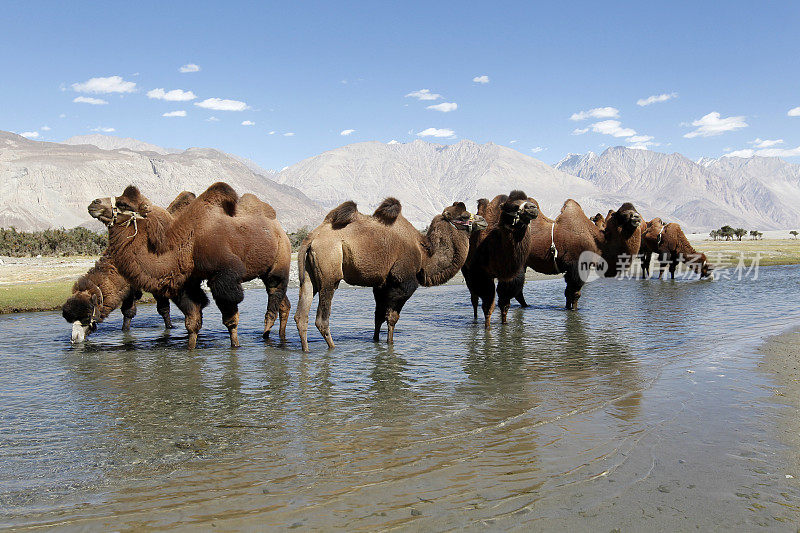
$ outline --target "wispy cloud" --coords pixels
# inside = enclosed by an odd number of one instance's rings
[[[510,140],[509,143],[510,144],[515,144],[519,142],[519,140],[515,139],[514,140]]]
[[[197,72],[201,70],[201,68],[196,64],[191,63],[181,66],[178,70],[182,73],[188,73]]]
[[[102,99],[91,97],[79,96],[73,99],[73,103],[84,103],[94,105],[105,105],[109,103]]]
[[[744,116],[735,116],[722,118],[719,112],[712,112],[693,122],[690,125],[698,128],[684,135],[685,138],[706,137],[716,136],[728,132],[748,127]]]
[[[255,122],[248,120],[244,120],[246,121],[242,121],[241,124],[243,126],[251,126],[255,125]]]
[[[177,110],[175,111],[167,112],[161,115],[164,117],[183,117],[187,116],[187,112],[184,110]]]
[[[623,128],[620,121],[614,120],[605,120],[592,124],[591,127],[592,131],[599,133],[616,137],[628,137],[636,135],[636,131],[630,128]]]
[[[724,157],[736,157],[749,158],[754,156],[769,157],[795,157],[800,156],[800,146],[793,148],[776,148],[754,149],[744,149],[733,151],[722,156]]]
[[[282,135],[286,137],[291,137],[295,136],[295,133],[293,132],[287,132]]]
[[[340,135],[344,136],[348,136],[355,132],[355,130],[353,129],[345,129],[340,132]]]
[[[769,140],[757,138],[755,140],[748,142],[751,144],[757,149],[763,149],[772,147],[784,143],[784,139]]]
[[[272,130],[274,131],[271,131],[267,134],[271,135],[275,135],[276,133],[276,131]]]
[[[587,133],[589,130],[588,126],[587,128],[577,128],[572,131],[571,135],[581,135]]]
[[[212,116],[204,120],[211,122],[218,122],[221,120],[214,116]]]
[[[575,113],[570,116],[570,120],[575,121],[584,120],[588,118],[619,118],[619,110],[613,107],[600,107],[598,108],[594,108],[587,111],[582,111]]]
[[[39,137],[40,135],[38,131],[29,131],[27,132],[23,132],[19,134],[21,136],[30,139],[35,139]]]
[[[96,77],[80,83],[75,83],[71,85],[74,91],[79,92],[104,94],[111,93],[133,93],[136,89],[136,82],[125,81],[121,76],[111,76],[109,77]]]
[[[448,138],[451,138],[455,136],[455,132],[450,129],[439,129],[431,127],[417,133],[417,136],[422,137]]]
[[[392,139],[386,144],[391,145],[393,145],[400,144],[398,140]]]
[[[472,81],[476,83],[483,84],[487,84],[491,81],[488,75],[481,75],[473,78]]]
[[[112,127],[101,127],[99,126],[95,128],[90,129],[92,130],[90,131],[97,132],[109,133],[117,131]]]
[[[179,89],[175,89],[168,91],[162,88],[157,88],[147,92],[148,98],[170,101],[189,101],[198,97],[191,91],[186,91]]]
[[[531,148],[531,151],[534,153],[538,153],[543,151],[547,148],[544,148],[540,146],[535,146],[537,147]]]
[[[52,129],[49,126],[45,125],[41,127],[42,132],[43,131],[49,131]]]
[[[197,103],[193,104],[202,108],[224,111],[243,111],[249,109],[249,107],[245,102],[241,101],[227,99],[213,98],[209,98]]]
[[[436,93],[431,93],[430,89],[423,89],[406,94],[405,97],[415,98],[421,101],[431,101],[436,100],[442,97],[441,95]]]
[[[453,102],[444,102],[434,105],[427,106],[427,110],[428,109],[434,110],[442,112],[450,112],[456,110],[458,107],[457,103]]]
[[[674,92],[672,93],[665,93],[657,95],[652,95],[646,98],[640,99],[636,102],[638,106],[646,106],[650,105],[654,103],[664,102],[674,98],[677,98],[678,94]]]
[[[793,117],[800,117],[800,106],[790,109],[787,113],[787,115]]]
[[[633,136],[628,137],[627,142],[636,143],[642,143],[652,141],[653,137],[652,136],[644,135],[633,135]]]

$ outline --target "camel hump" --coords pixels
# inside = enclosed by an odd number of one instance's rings
[[[235,190],[229,184],[222,182],[218,182],[211,185],[206,191],[201,194],[199,198],[206,203],[220,207],[224,210],[227,215],[231,216],[235,216],[236,212],[236,208],[239,198]]]
[[[188,206],[192,201],[196,199],[196,195],[189,191],[182,191],[170,204],[167,208],[167,210],[170,214],[174,214]]]
[[[572,199],[567,199],[562,206],[560,213],[566,213],[577,210],[581,212],[583,211],[579,203]]]
[[[393,224],[401,213],[401,204],[399,200],[392,197],[387,197],[376,209],[372,216],[384,224],[389,225]]]
[[[335,229],[341,229],[354,221],[358,212],[356,203],[352,201],[346,201],[329,212],[324,219],[325,222],[330,222],[334,230]]]
[[[272,219],[276,219],[277,217],[276,212],[272,206],[255,195],[250,193],[244,193],[241,197],[238,204],[238,211],[250,214],[257,214]]]
[[[477,209],[476,213],[481,216],[485,216],[486,210],[489,204],[489,200],[485,198],[482,198],[477,200]]]
[[[513,190],[508,197],[508,201],[512,201],[523,200],[527,201],[528,200],[528,196],[524,191],[518,190]]]

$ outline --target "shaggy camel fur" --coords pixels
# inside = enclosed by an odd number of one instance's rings
[[[489,328],[492,313],[495,307],[495,280],[508,281],[515,278],[520,272],[524,280],[524,268],[532,236],[528,230],[533,220],[540,216],[538,203],[530,198],[522,191],[512,191],[510,195],[498,195],[492,200],[481,199],[478,203],[478,214],[486,219],[488,226],[486,230],[471,236],[469,255],[462,269],[466,284],[470,292],[475,317],[477,320],[477,307],[481,299],[485,322],[485,327]],[[520,295],[520,303],[524,305],[524,300]]]
[[[642,237],[642,244],[640,254],[643,278],[650,277],[651,256],[656,253],[660,264],[659,273],[659,279],[663,275],[665,268],[669,268],[671,278],[673,280],[678,263],[682,262],[699,274],[701,278],[712,276],[713,266],[708,262],[705,254],[697,252],[690,244],[679,224],[675,223],[664,224],[660,218],[655,218],[648,223]]]
[[[626,202],[616,211],[610,211],[604,221],[603,229],[587,217],[578,203],[573,200],[567,200],[555,220],[541,216],[531,223],[529,230],[531,237],[526,266],[545,274],[563,273],[566,283],[565,296],[567,309],[576,309],[585,280],[579,263],[593,257],[600,256],[607,267],[605,277],[615,277],[619,270],[629,267],[633,258],[638,254],[641,241],[641,216],[632,204]],[[511,281],[498,284],[498,303],[501,308],[502,318],[505,322],[511,298],[520,292],[524,284],[524,270]],[[584,252],[592,252],[595,256],[581,257]]]
[[[592,217],[591,220],[601,231],[605,228],[606,224],[606,217],[599,213],[598,213]]]
[[[83,341],[86,336],[97,329],[97,324],[102,323],[113,310],[120,307],[124,318],[122,330],[128,332],[132,319],[137,313],[136,301],[142,297],[142,292],[132,288],[116,268],[108,255],[104,254],[91,269],[77,280],[72,289],[72,295],[62,307],[62,316],[73,325],[71,340],[74,343]],[[173,216],[197,197],[192,192],[182,191],[167,208],[167,212]],[[166,328],[172,328],[169,299],[154,294],[158,313],[162,316]],[[101,219],[110,221],[113,216],[111,206],[107,206],[107,211],[98,214]]]
[[[469,213],[463,203],[457,202],[433,218],[425,237],[402,216],[400,202],[394,198],[386,198],[371,216],[358,212],[356,204],[351,201],[345,202],[328,213],[322,224],[310,233],[301,246],[298,256],[298,265],[301,288],[295,318],[304,351],[308,351],[307,333],[309,312],[314,294],[320,295],[315,324],[331,350],[334,346],[329,326],[331,304],[334,292],[342,280],[351,285],[372,287],[376,304],[373,341],[378,341],[382,322],[388,322],[388,343],[393,343],[394,329],[404,304],[420,285],[429,286],[440,285],[453,277],[463,265],[468,253],[470,232],[486,226],[483,218]]]
[[[137,289],[158,293],[172,299],[184,314],[190,350],[195,347],[198,333],[202,325],[202,310],[209,301],[200,285],[206,280],[228,330],[232,347],[238,346],[238,304],[245,298],[241,283],[259,277],[267,288],[268,300],[263,337],[267,337],[284,300],[290,270],[291,252],[289,240],[275,217],[274,209],[250,193],[240,198],[230,186],[220,182],[213,185],[193,201],[174,219],[165,211],[155,206],[133,186],[129,186],[115,201],[114,216],[109,225],[109,252],[118,270]],[[89,207],[90,214],[96,216],[111,199],[97,199]]]

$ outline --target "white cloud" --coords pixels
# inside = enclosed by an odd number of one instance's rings
[[[518,142],[520,142],[516,139],[512,140],[511,141],[510,139],[509,144],[514,144]]]
[[[577,128],[573,130],[572,135],[581,135],[587,133],[589,130],[588,126],[587,128]]]
[[[348,136],[355,132],[355,130],[353,129],[345,129],[340,132],[340,135],[344,136]]]
[[[203,108],[215,110],[230,111],[243,111],[249,109],[249,107],[245,102],[227,99],[213,98],[209,98],[199,102],[197,102],[193,105]]]
[[[221,120],[214,116],[212,116],[208,118],[207,117],[206,121],[213,122],[218,122]]]
[[[40,135],[38,131],[30,131],[28,132],[24,132],[20,133],[20,136],[30,139],[35,139],[39,137]]]
[[[692,122],[691,125],[697,127],[697,129],[684,135],[685,138],[704,137],[709,137],[719,135],[726,132],[733,131],[747,127],[749,126],[744,120],[745,116],[736,116],[721,118],[720,113],[716,112],[712,112],[699,119]]]
[[[793,117],[799,117],[800,115],[800,106],[790,109],[787,113],[787,115]]]
[[[674,98],[677,98],[678,94],[674,92],[672,93],[665,93],[658,95],[652,95],[647,98],[637,100],[637,105],[642,106],[646,106],[655,103],[664,102]]]
[[[80,96],[73,99],[73,103],[85,103],[93,105],[105,105],[109,103],[105,100],[91,97]]]
[[[421,101],[431,101],[436,100],[442,97],[440,94],[435,93],[431,93],[429,89],[423,89],[406,94],[405,97],[410,97],[415,98]]]
[[[271,135],[274,135],[276,132],[274,130],[272,131],[271,131],[267,134]]]
[[[49,126],[45,125],[41,127],[42,132],[43,131],[49,131],[52,129]]]
[[[183,117],[187,116],[187,112],[184,110],[175,110],[177,111],[167,112],[161,115],[164,117]]]
[[[603,134],[610,135],[614,137],[628,137],[636,135],[636,131],[630,128],[625,128],[621,127],[621,122],[616,120],[606,120],[604,121],[598,122],[591,125],[592,131]]]
[[[77,92],[96,93],[133,93],[136,89],[136,83],[123,80],[121,76],[111,76],[109,77],[100,77],[92,78],[84,82],[72,84],[72,88]]]
[[[184,65],[179,68],[179,72],[183,73],[187,73],[196,72],[200,71],[202,69],[196,64],[190,63]]]
[[[599,108],[594,108],[587,111],[581,111],[570,116],[570,120],[577,121],[584,120],[588,118],[619,118],[619,110],[613,107],[601,107]]]
[[[251,126],[255,125],[255,122],[248,120],[244,120],[246,121],[242,121],[241,124],[243,126]]]
[[[541,152],[546,149],[540,146],[536,146],[538,147],[531,148],[531,150],[533,153],[537,153]]]
[[[473,82],[483,84],[487,84],[491,81],[487,75],[480,75],[482,76],[477,76],[472,79]]]
[[[288,133],[284,133],[283,136],[288,137],[296,136],[294,132],[286,132]]]
[[[198,97],[191,91],[186,91],[179,89],[177,89],[166,91],[162,88],[157,88],[147,92],[148,98],[170,101],[189,101]]]
[[[428,109],[434,110],[442,112],[448,112],[456,110],[458,107],[457,103],[452,102],[452,103],[445,102],[434,105],[427,106],[427,110]]]
[[[64,119],[62,118],[66,118],[67,115],[63,113],[59,115],[59,118]]]
[[[796,157],[800,156],[800,146],[793,148],[776,148],[754,149],[744,149],[733,151],[722,156],[724,157],[736,157],[749,158],[754,156],[769,157]]]
[[[636,143],[644,143],[652,140],[653,138],[652,136],[642,135],[633,135],[633,136],[628,137],[627,142]]]
[[[399,141],[393,139],[386,144],[390,145],[400,144]]]
[[[755,140],[748,142],[751,144],[757,149],[763,149],[772,147],[784,143],[783,139],[768,140],[757,138]]]
[[[450,129],[439,129],[430,127],[418,133],[417,132],[417,136],[422,137],[451,138],[455,136],[455,132]]]
[[[111,127],[99,127],[94,128],[91,129],[91,131],[98,132],[110,133],[115,131],[115,128]]]

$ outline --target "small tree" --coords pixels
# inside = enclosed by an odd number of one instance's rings
[[[726,225],[719,229],[720,233],[720,236],[725,238],[725,240],[732,240],[735,233],[735,230],[730,225]]]
[[[747,231],[743,228],[738,228],[734,230],[734,234],[737,238],[740,242],[741,241],[743,236],[747,235]]]
[[[714,241],[718,240],[719,234],[719,230],[713,230],[711,231],[710,231],[709,235]]]
[[[792,238],[797,239],[798,235],[798,231],[794,230],[793,230],[788,233],[794,237]]]

